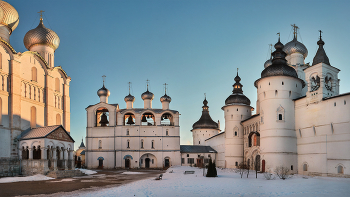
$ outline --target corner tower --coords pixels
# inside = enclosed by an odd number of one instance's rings
[[[297,141],[295,131],[295,112],[293,99],[295,99],[301,96],[302,89],[305,85],[303,80],[299,79],[297,73],[293,67],[287,65],[286,54],[283,50],[284,46],[279,40],[274,46],[276,50],[272,53],[273,59],[272,64],[263,70],[261,74],[261,78],[255,81],[255,87],[257,88],[260,112],[260,151],[262,162],[266,161],[266,168],[273,170],[277,166],[284,166],[290,168],[292,173],[297,173]]]
[[[243,130],[243,126],[241,125],[241,121],[247,119],[251,116],[251,112],[253,108],[250,105],[250,101],[243,93],[242,87],[244,86],[240,83],[241,79],[238,74],[238,69],[237,72],[237,76],[234,78],[235,82],[232,93],[225,101],[225,106],[221,107],[224,112],[225,124],[225,168],[235,168],[237,164],[243,162],[243,139],[244,135]]]
[[[219,133],[220,129],[218,127],[218,123],[214,122],[211,117],[210,118],[208,107],[209,109],[208,102],[205,97],[205,99],[203,102],[203,107],[202,115],[198,121],[193,124],[193,129],[191,130],[193,138],[193,145],[204,145],[205,140]]]

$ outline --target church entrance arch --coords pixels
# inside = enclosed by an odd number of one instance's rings
[[[125,168],[130,168],[130,159],[128,158],[126,159],[125,160]]]
[[[170,167],[170,158],[169,157],[165,157],[164,160],[164,167],[167,167],[165,168]]]
[[[103,168],[103,162],[104,158],[103,157],[99,157],[97,160],[99,161],[99,165],[98,168]]]
[[[157,159],[154,154],[148,153],[143,154],[140,158],[140,168],[156,168],[161,166],[157,166]]]
[[[260,155],[256,155],[255,160],[255,169],[256,171],[260,171]]]

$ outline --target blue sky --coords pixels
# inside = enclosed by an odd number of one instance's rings
[[[305,62],[311,62],[317,50],[318,30],[322,29],[325,50],[330,60],[331,65],[340,69],[340,93],[350,92],[348,76],[350,72],[348,53],[350,25],[349,1],[234,1],[165,0],[159,1],[121,1],[63,0],[59,1],[35,0],[25,1],[7,0],[18,11],[20,18],[19,25],[11,36],[11,45],[19,52],[27,51],[22,43],[25,33],[39,24],[39,11],[44,10],[44,24],[59,35],[61,42],[55,53],[55,66],[61,65],[72,79],[70,86],[71,110],[71,135],[77,142],[75,146],[79,146],[82,137],[86,132],[86,106],[100,102],[96,92],[102,85],[102,74],[107,76],[105,85],[110,91],[109,103],[119,103],[121,108],[125,108],[124,98],[128,93],[128,81],[132,82],[132,94],[136,99],[133,107],[140,108],[144,107],[141,95],[146,89],[146,80],[150,79],[150,91],[154,93],[153,108],[161,108],[160,98],[164,93],[163,83],[169,84],[167,94],[173,98],[169,108],[180,111],[181,144],[192,144],[191,128],[193,123],[200,119],[205,92],[209,103],[209,110],[213,120],[220,120],[222,131],[225,127],[222,109],[225,100],[231,93],[237,68],[242,79],[244,94],[249,97],[254,108],[256,100],[256,90],[253,84],[260,76],[264,63],[268,57],[268,44],[275,44],[278,38],[276,33],[281,32],[281,41],[284,45],[293,38],[291,23],[300,27],[299,40],[308,48],[309,54]]]

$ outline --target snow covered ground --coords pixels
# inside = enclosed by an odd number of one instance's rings
[[[84,173],[88,175],[95,174],[98,172],[90,170],[87,169],[77,168],[75,169],[79,170]]]
[[[40,174],[36,174],[38,175],[23,177],[8,177],[0,178],[0,183],[8,183],[13,182],[30,181],[38,181],[54,179],[55,178],[48,177],[44,175]]]
[[[266,196],[330,196],[349,196],[350,190],[350,179],[341,178],[319,177],[305,177],[298,175],[286,180],[277,179],[273,180],[265,180],[262,174],[258,174],[258,179],[256,179],[253,170],[247,179],[245,174],[241,180],[239,173],[236,173],[232,170],[227,169],[221,170],[218,169],[218,177],[214,178],[209,178],[203,177],[203,170],[196,168],[181,166],[169,168],[163,176],[163,180],[146,179],[117,187],[101,189],[94,191],[83,191],[67,193],[62,196],[84,196],[88,197],[107,196],[179,196]],[[196,174],[183,174],[187,170],[194,170]],[[174,173],[169,173],[172,169]]]

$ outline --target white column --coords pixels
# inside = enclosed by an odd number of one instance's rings
[[[19,151],[18,156],[19,154],[19,160],[22,160],[22,154],[23,148],[18,149]]]
[[[45,150],[48,150],[44,147],[42,147],[41,150],[41,159],[46,160],[47,158],[47,151]]]
[[[28,148],[29,152],[29,159],[32,160],[33,158],[33,148]]]
[[[52,148],[51,151],[52,149],[52,159],[54,160],[58,159],[56,157],[56,148]]]

